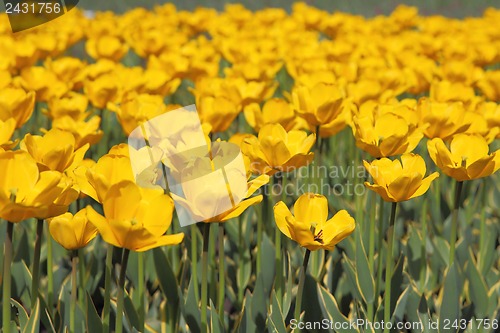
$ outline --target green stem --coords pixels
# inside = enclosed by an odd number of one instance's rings
[[[309,260],[311,252],[309,249],[306,249],[303,261],[302,267],[300,268],[299,277],[299,281],[296,300],[295,307],[295,317],[298,321],[300,318],[302,303],[303,290],[304,286],[306,273]]]
[[[36,301],[38,297],[39,277],[40,259],[41,251],[41,247],[43,232],[43,219],[37,219],[36,237],[34,251],[34,258],[32,272],[32,280],[31,309],[33,309],[35,305]]]
[[[282,250],[282,237],[281,232],[275,224],[275,263],[276,271],[275,282],[276,296],[279,304],[282,304],[283,294],[283,287],[284,283],[283,278],[283,273]],[[282,173],[281,176],[281,188],[282,192],[281,194],[283,199],[284,187],[286,184],[286,175]],[[258,248],[259,252],[262,252],[260,247]]]
[[[75,318],[77,298],[77,270],[78,254],[77,250],[76,250],[72,252],[72,267],[71,278],[72,288],[71,292],[70,313],[70,333],[74,333],[75,331]]]
[[[6,222],[7,226],[7,232],[4,244],[3,281],[3,292],[2,303],[3,301],[2,311],[3,325],[2,323],[3,332],[10,332],[11,316],[11,307],[10,303],[11,293],[11,269],[12,253],[13,223]]]
[[[426,270],[427,256],[426,252],[427,230],[427,202],[428,201],[424,200],[422,205],[421,218],[421,224],[422,240],[421,249],[420,272],[420,284],[421,292],[423,293],[425,289]]]
[[[238,266],[239,268],[238,273],[238,277],[243,274],[244,264],[243,254],[244,250],[243,229],[241,215],[238,219]],[[257,243],[260,244],[259,239],[259,231],[262,238],[262,221],[261,223],[262,215],[262,211],[256,208],[258,229],[257,232]],[[246,286],[238,286],[238,304],[242,305],[245,287]],[[260,272],[260,247],[258,247],[257,256],[257,277]]]
[[[384,235],[384,227],[385,223],[384,216],[384,200],[380,195],[379,200],[379,215],[378,217],[379,223],[378,242],[377,247],[378,251],[377,264],[377,277],[375,289],[377,297],[380,293],[380,289],[382,282],[382,262],[383,264],[382,257],[382,250]]]
[[[375,264],[374,260],[375,252],[375,226],[376,220],[375,222],[376,216],[375,218],[376,212],[376,193],[372,193],[371,208],[370,222],[369,229],[369,254],[368,252],[369,265],[372,275],[375,270]],[[369,302],[367,311],[368,319],[373,321],[374,302]]]
[[[79,299],[80,305],[82,309],[85,309],[86,296],[85,271],[86,267],[85,266],[85,257],[83,251],[83,249],[79,249],[78,252],[78,272],[80,281],[79,282],[79,295],[80,295]]]
[[[144,290],[145,288],[144,284],[145,280],[144,267],[144,253],[139,251],[138,256],[138,282],[139,304],[138,310],[139,322],[139,326],[138,330],[142,332],[144,331],[145,315],[145,294]]]
[[[220,319],[224,328],[224,314],[225,292],[225,267],[224,262],[225,264],[224,240],[224,227],[223,223],[219,223],[218,246],[219,250],[218,251],[219,275],[218,301],[218,306],[217,304]]]
[[[386,323],[384,329],[384,333],[388,333],[390,331],[388,325],[391,320],[391,311],[390,307],[391,303],[391,282],[393,267],[393,249],[395,237],[394,236],[395,232],[394,228],[395,218],[396,214],[397,202],[393,202],[392,205],[390,220],[389,226],[387,234],[387,243],[388,241],[386,264],[385,286],[384,303],[384,323]]]
[[[208,290],[207,280],[208,274],[208,246],[210,235],[210,223],[205,223],[204,226],[203,239],[202,262],[202,273],[201,296],[201,326],[202,332],[208,332],[207,315],[207,306],[208,298],[207,300]]]
[[[52,238],[47,228],[47,273],[48,287],[47,285],[48,295],[47,304],[50,312],[52,310],[53,300],[53,292],[54,288],[53,279],[53,249]]]
[[[455,256],[455,250],[457,234],[458,214],[459,207],[461,194],[463,185],[463,181],[457,181],[455,191],[455,195],[454,206],[452,214],[450,244],[450,250],[449,262],[448,264],[450,268],[453,263]]]
[[[124,289],[126,276],[126,272],[128,261],[130,250],[128,249],[124,249],[122,258],[120,274],[119,278],[119,282],[117,300],[117,305],[116,320],[115,329],[116,333],[122,333],[123,329],[123,319],[124,293]]]
[[[106,257],[105,276],[104,303],[102,315],[103,325],[103,332],[108,333],[110,326],[110,300],[112,272],[113,246],[109,244],[108,245]]]
[[[256,276],[259,276],[262,268],[261,266],[262,260],[262,253],[261,248],[263,233],[263,220],[262,211],[267,212],[268,200],[267,196],[264,194],[263,202],[263,206],[262,210],[257,209],[256,208],[257,218],[257,246],[256,269]],[[242,221],[239,221],[239,232],[240,240],[239,242],[240,258],[239,262],[243,263],[242,262],[243,253],[242,244],[243,239],[242,232]]]
[[[192,281],[194,288],[195,298],[197,305],[199,301],[199,296],[198,273],[197,274],[198,267],[198,247],[197,228],[196,224],[192,224],[190,227],[191,239],[191,263],[192,277]]]
[[[484,261],[484,257],[487,251],[486,246],[486,206],[487,196],[486,187],[487,183],[485,178],[483,180],[481,192],[481,202],[484,204],[481,210],[480,225],[480,229],[479,252],[479,257],[478,261],[479,267],[481,272],[483,272],[485,263]]]

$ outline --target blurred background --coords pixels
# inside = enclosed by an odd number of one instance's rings
[[[451,17],[462,18],[468,16],[481,16],[484,10],[488,7],[500,8],[500,0],[405,0],[401,1],[391,0],[370,1],[362,0],[309,0],[305,2],[318,8],[326,10],[330,12],[339,11],[367,16],[383,15],[391,13],[398,4],[405,4],[418,7],[421,15],[430,15],[437,14]],[[286,0],[245,0],[239,1],[217,0],[178,0],[174,1],[152,0],[120,0],[116,1],[90,0],[80,0],[79,6],[81,9],[102,10],[112,10],[116,12],[123,12],[132,8],[138,7],[151,8],[155,5],[169,2],[175,4],[178,9],[187,10],[192,10],[199,6],[215,8],[221,11],[226,3],[240,3],[249,9],[256,10],[268,7],[278,7],[290,10],[294,1]]]

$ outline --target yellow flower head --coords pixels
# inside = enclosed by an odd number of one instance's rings
[[[73,92],[69,92],[66,96],[59,98],[50,100],[48,103],[48,114],[51,119],[57,119],[64,116],[69,116],[76,120],[86,116],[85,112],[86,112],[88,105],[89,101],[87,96]]]
[[[289,171],[309,164],[314,159],[314,154],[310,151],[315,142],[316,134],[307,135],[306,131],[294,130],[288,132],[279,124],[267,124],[259,132],[258,137],[252,136],[243,140],[242,149],[243,153],[249,157],[252,162],[252,171],[262,174],[272,175],[278,171]]]
[[[89,147],[88,143],[80,148],[76,148],[74,136],[70,133],[59,129],[51,129],[50,131],[46,132],[44,136],[40,136],[32,135],[28,133],[22,141],[20,145],[22,149],[30,153],[31,156],[36,160],[41,171],[52,170],[63,172],[73,165],[78,165],[83,159],[85,154]]]
[[[4,88],[0,90],[0,120],[6,121],[10,118],[14,118],[16,122],[16,128],[21,128],[29,119],[33,113],[35,102],[35,93],[32,91],[27,92],[20,88]]]
[[[39,172],[36,161],[26,152],[22,150],[14,151],[2,151],[0,148],[0,168],[3,172],[0,176],[0,217],[12,222],[19,222],[28,218],[45,218],[62,214],[67,210],[67,204],[76,198],[75,193],[68,185],[68,179],[59,172],[55,171],[49,171]]]
[[[249,104],[244,109],[244,115],[249,125],[257,132],[266,124],[281,124],[285,130],[289,131],[293,129],[298,129],[307,128],[307,123],[301,118],[296,117],[292,107],[287,101],[277,98],[273,98],[266,102],[261,109],[260,105],[256,103]]]
[[[355,221],[346,210],[342,210],[335,214],[332,218],[328,219],[328,203],[326,198],[322,195],[310,193],[305,193],[298,198],[294,205],[294,214],[292,214],[284,202],[280,201],[274,207],[274,214],[277,225],[281,232],[291,239],[310,250],[316,250],[320,249],[333,250],[336,244],[343,240],[353,232],[355,228]]]
[[[436,165],[447,175],[459,181],[470,180],[489,176],[495,172],[500,168],[500,154],[496,152],[489,154],[489,150],[487,142],[482,136],[477,135],[458,134],[452,138],[449,150],[442,140],[438,138],[428,141],[427,146],[430,156]]]
[[[104,36],[95,37],[88,39],[85,45],[86,51],[92,58],[97,59],[103,58],[108,59],[115,61],[120,61],[123,56],[128,52],[128,48],[127,44],[115,36],[103,35]]]
[[[373,110],[363,111],[367,109],[362,107],[358,116],[353,118],[353,132],[357,146],[367,152],[374,157],[385,157],[397,155],[410,152],[415,149],[423,136],[422,130],[417,127],[411,120],[412,112],[409,107],[402,105],[379,105]],[[370,103],[365,103],[364,106]]]
[[[11,138],[14,133],[16,125],[16,120],[13,118],[8,118],[8,119],[4,121],[0,119],[0,148],[6,149],[10,149],[12,148],[17,144],[18,140],[12,141],[11,142]]]
[[[424,178],[426,171],[425,160],[419,155],[410,153],[401,155],[401,161],[397,159],[393,161],[387,158],[376,160],[370,163],[363,161],[365,167],[373,178],[374,184],[370,184],[369,182],[365,182],[365,186],[379,194],[385,201],[392,202],[398,202],[405,201],[423,195],[428,189],[432,181],[440,175],[436,172]]]
[[[69,250],[74,250],[85,247],[90,241],[96,237],[97,233],[97,228],[89,222],[87,215],[89,209],[88,207],[81,210],[74,215],[69,212],[52,218],[48,219],[49,231],[54,240],[66,249]]]
[[[95,225],[102,237],[106,242],[115,246],[139,252],[166,245],[177,245],[185,238],[183,233],[168,235],[164,235],[170,226],[174,207],[172,199],[161,190],[141,188],[132,181],[123,181],[110,187],[104,198],[103,204],[104,216],[100,215],[89,205],[87,214],[91,223]]]

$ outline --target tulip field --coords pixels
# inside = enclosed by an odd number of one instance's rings
[[[298,1],[290,11],[277,8],[250,10],[239,4],[227,4],[222,11],[204,7],[186,11],[169,4],[131,9],[123,13],[82,11],[78,6],[50,22],[14,33],[7,14],[0,14],[0,288],[2,332],[165,332],[281,332],[468,332],[500,332],[500,206],[500,94],[500,9],[488,8],[479,16],[459,19],[438,15],[424,15],[415,7],[399,5],[390,14],[371,17],[322,10]]]

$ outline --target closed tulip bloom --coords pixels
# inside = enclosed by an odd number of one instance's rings
[[[57,129],[52,129],[43,136],[39,136],[28,134],[25,137],[21,142],[21,149],[27,151],[36,160],[41,171],[52,170],[63,172],[68,169],[71,165],[77,165],[83,160],[85,153],[89,148],[88,144],[80,148],[76,149],[75,144],[75,138],[71,133]]]
[[[284,202],[280,201],[274,207],[274,214],[277,226],[284,235],[300,244],[301,246],[313,251],[318,249],[333,250],[336,245],[352,233],[355,229],[355,221],[346,210],[342,210],[336,213],[332,218],[328,219],[328,203],[326,197],[318,194],[309,193],[305,193],[298,198],[294,205],[294,213],[292,214]]]
[[[134,175],[131,164],[128,145],[123,144],[112,147],[108,154],[103,156],[92,166],[86,170],[86,177],[90,186],[85,185],[81,186],[83,192],[91,197],[98,202],[102,203],[111,186],[125,180],[134,181]]]
[[[0,151],[0,170],[2,170],[0,177],[0,217],[11,222],[18,222],[32,217],[41,218],[52,217],[51,212],[59,212],[57,215],[64,213],[55,207],[51,207],[61,194],[67,190],[62,181],[63,176],[60,172],[54,171],[39,172],[36,161],[26,152],[21,150],[15,151]]]
[[[110,187],[104,199],[103,206],[104,216],[100,215],[89,205],[87,214],[89,219],[96,227],[104,240],[108,243],[118,247],[140,252],[162,246],[179,244],[185,238],[183,233],[164,235],[170,226],[174,207],[172,199],[161,190],[145,189],[141,188],[131,181],[124,181]]]
[[[16,128],[21,128],[29,119],[33,113],[35,102],[35,93],[32,91],[27,92],[20,88],[5,88],[0,90],[0,120],[6,121],[10,118],[14,118],[16,121]]]
[[[448,149],[444,141],[438,138],[428,141],[427,146],[430,156],[436,165],[447,175],[459,181],[471,180],[489,176],[500,169],[500,154],[497,154],[498,150],[490,154],[488,145],[485,139],[479,135],[458,134],[452,138]]]
[[[203,96],[198,100],[197,105],[202,123],[206,123],[210,124],[214,133],[226,131],[232,123],[239,113],[239,106],[229,99],[224,97]]]
[[[85,247],[91,240],[95,238],[98,232],[96,227],[88,221],[87,213],[89,208],[88,207],[81,210],[74,215],[69,212],[47,220],[49,228],[49,232],[56,242],[68,250],[76,250]]]
[[[252,170],[261,174],[265,174],[272,175],[278,171],[285,171],[298,168],[309,164],[314,159],[314,153],[310,152],[315,142],[315,133],[308,136],[306,132],[298,130],[293,130],[288,132],[279,124],[267,124],[259,132],[258,137],[252,136],[243,140],[242,152],[249,157],[252,162]]]
[[[376,160],[370,163],[363,161],[365,167],[373,178],[374,184],[370,184],[369,182],[365,182],[365,186],[379,194],[385,201],[392,202],[398,202],[405,201],[423,195],[428,189],[432,181],[440,175],[436,172],[424,178],[426,171],[426,167],[424,159],[419,155],[410,153],[401,156],[401,161],[397,159],[393,161],[387,158]]]

